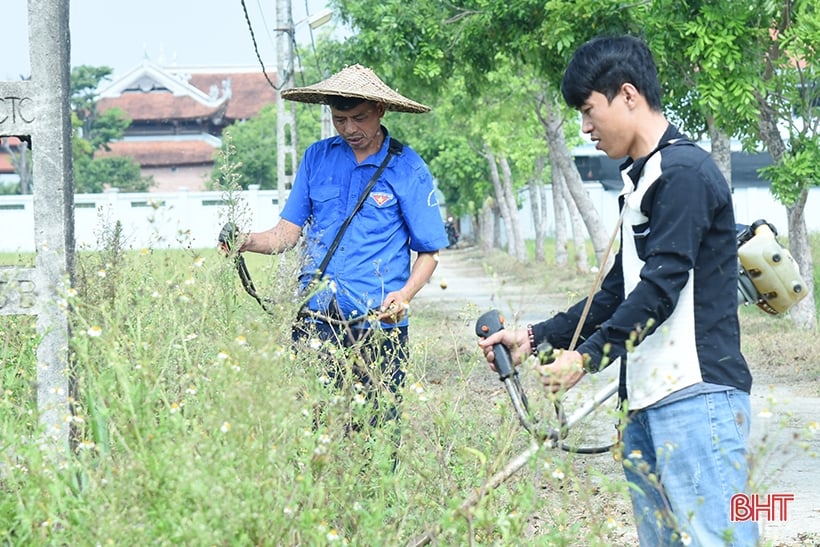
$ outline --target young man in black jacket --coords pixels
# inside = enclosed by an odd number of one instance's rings
[[[479,342],[489,362],[493,361],[492,345],[500,342],[511,348],[514,361],[519,362],[544,341],[561,351],[554,363],[540,367],[543,385],[553,394],[571,388],[587,373],[594,373],[620,359],[621,375],[619,394],[629,413],[622,432],[623,466],[628,480],[641,546],[675,545],[755,545],[759,537],[755,522],[732,522],[729,515],[732,495],[746,491],[748,478],[747,444],[750,422],[751,373],[741,352],[737,304],[738,279],[736,230],[730,188],[710,156],[673,127],[663,115],[656,66],[647,45],[633,37],[608,37],[591,40],[576,51],[563,78],[562,92],[567,103],[582,113],[582,130],[611,158],[627,158],[622,166],[623,190],[619,198],[622,210],[621,245],[614,262],[584,317],[585,300],[548,320],[519,331],[501,331]],[[584,321],[577,347],[569,348],[578,322]]]

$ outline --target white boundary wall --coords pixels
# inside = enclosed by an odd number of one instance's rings
[[[122,225],[126,246],[130,248],[214,248],[219,230],[230,214],[225,192],[192,192],[183,190],[172,193],[129,193],[75,194],[75,236],[77,250],[99,248],[98,240],[119,221]],[[0,224],[3,228],[0,240],[0,253],[30,252],[35,251],[33,201],[32,195],[0,196]],[[767,188],[739,188],[734,191],[736,218],[739,223],[749,223],[761,218],[768,220],[785,236],[787,230],[786,209],[774,200]],[[237,220],[243,230],[261,230],[269,228],[278,221],[278,191],[252,189],[236,193],[239,203]],[[605,227],[613,226],[617,219],[617,200],[615,192],[607,192],[598,183],[588,183],[585,187],[601,213]],[[809,232],[820,232],[820,188],[811,188],[805,215]],[[534,228],[527,197],[524,193],[521,208],[524,238],[534,239]],[[462,235],[470,236],[472,231],[468,219],[462,219]],[[552,206],[549,202],[548,234],[554,234]]]
[[[764,219],[773,224],[780,235],[787,236],[788,226],[786,208],[774,199],[768,188],[753,187],[735,188],[733,195],[736,222],[740,224],[750,224],[759,219]],[[597,210],[608,233],[618,220],[617,192],[605,190],[599,183],[586,183],[585,188]],[[810,190],[805,212],[808,233],[820,233],[820,187],[814,187]],[[521,221],[521,228],[525,239],[534,239],[534,225],[528,192],[524,191],[519,194]],[[548,236],[554,236],[555,230],[551,188],[548,185],[547,213],[548,217],[546,231]],[[470,218],[461,219],[461,235],[471,239],[474,235]],[[502,231],[501,236],[503,241],[505,235]]]
[[[233,211],[242,230],[261,230],[271,227],[278,219],[278,192],[274,190],[261,191],[255,189],[236,193],[230,196],[224,192],[192,192],[185,190],[169,193],[130,193],[108,192],[100,194],[78,194],[74,196],[75,237],[77,250],[99,248],[106,234],[110,234],[117,221],[122,224],[122,233],[126,247],[135,249],[152,248],[216,248],[218,233],[231,211],[228,201],[229,196],[238,200],[239,204]],[[0,196],[0,223],[4,228],[5,237],[0,238],[0,252],[30,252],[35,250],[32,196]]]

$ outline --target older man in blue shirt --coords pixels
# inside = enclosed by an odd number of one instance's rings
[[[292,249],[304,233],[307,249],[299,280],[310,295],[293,331],[296,343],[314,339],[327,340],[352,350],[345,364],[328,358],[329,373],[339,386],[350,384],[344,378],[363,383],[378,408],[376,393],[390,391],[392,400],[373,416],[371,424],[398,417],[396,403],[405,375],[401,365],[407,356],[408,303],[429,280],[437,265],[438,253],[448,242],[428,167],[415,151],[392,138],[381,122],[386,110],[419,113],[430,109],[395,92],[367,68],[355,64],[313,86],[282,91],[283,98],[293,101],[330,104],[333,125],[339,135],[313,143],[306,151],[279,222],[270,230],[242,235],[238,250],[272,254]],[[322,283],[311,286],[323,264]],[[411,251],[417,254],[411,267]]]

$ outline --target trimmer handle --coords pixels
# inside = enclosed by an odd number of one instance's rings
[[[483,339],[505,328],[504,325],[504,319],[497,310],[491,310],[481,315],[477,320],[475,330],[477,335]],[[501,343],[493,344],[494,360],[495,367],[500,379],[504,381],[514,374],[515,371],[509,349]]]
[[[228,250],[232,250],[233,245],[236,241],[238,234],[238,230],[236,225],[231,222],[227,222],[222,228],[219,234],[218,239],[218,243],[225,244]]]

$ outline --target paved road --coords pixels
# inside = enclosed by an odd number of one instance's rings
[[[558,310],[553,309],[529,288],[516,285],[513,280],[487,271],[483,263],[481,251],[476,247],[442,250],[439,264],[430,283],[416,296],[417,300],[427,302],[433,301],[454,311],[477,310],[476,319],[482,312],[492,309],[498,309],[507,319],[509,324],[516,322],[522,324],[542,320]]]

